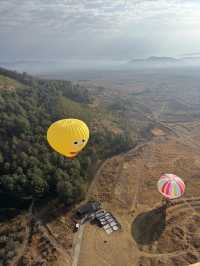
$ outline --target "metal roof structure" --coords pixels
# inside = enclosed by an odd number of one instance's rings
[[[115,231],[118,231],[121,227],[120,223],[117,220],[110,212],[108,212],[101,210],[102,211],[97,211],[95,215],[95,218],[98,224],[104,229],[107,234],[110,234]]]

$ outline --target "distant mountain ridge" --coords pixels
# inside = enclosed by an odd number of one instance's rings
[[[154,61],[158,62],[156,61],[171,61],[169,62],[173,61],[177,61],[177,59],[172,57],[162,57],[153,56],[143,59],[134,59],[129,62],[143,62]]]
[[[179,58],[171,57],[164,57],[154,56],[150,56],[150,57],[142,59],[141,58],[133,59],[127,62],[130,64],[136,63],[140,63],[144,64],[153,63],[163,64],[168,63],[173,64],[180,63],[187,63],[195,62],[193,63],[199,62],[200,64],[200,56],[188,56]]]
[[[161,61],[170,62],[174,62],[178,61],[178,59],[171,57],[160,57],[152,56],[148,58],[147,57],[147,61],[156,61],[154,62]]]

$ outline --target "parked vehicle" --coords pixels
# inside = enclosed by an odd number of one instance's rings
[[[79,223],[75,223],[74,226],[73,231],[74,233],[78,231],[80,228],[80,224]]]

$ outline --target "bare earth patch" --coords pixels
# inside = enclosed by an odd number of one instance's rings
[[[155,128],[151,130],[152,134],[155,136],[161,136],[165,135],[165,132],[162,130],[158,128]]]

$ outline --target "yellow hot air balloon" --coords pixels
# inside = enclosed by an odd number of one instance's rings
[[[89,130],[87,126],[83,121],[76,119],[63,119],[53,123],[49,128],[47,132],[47,139],[51,147],[58,152],[63,155],[67,157],[72,158],[76,156],[86,145],[88,141],[89,137]]]

